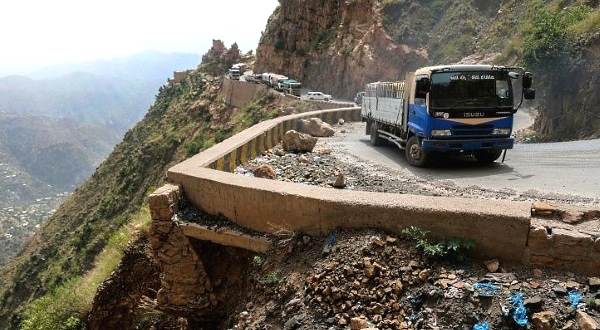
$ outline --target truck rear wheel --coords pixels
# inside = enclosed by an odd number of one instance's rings
[[[412,135],[408,140],[406,144],[405,154],[409,165],[417,167],[423,167],[427,166],[430,157],[427,152],[422,149],[416,136]]]
[[[473,155],[479,163],[491,163],[495,161],[501,156],[502,152],[502,150],[484,150],[486,151],[482,151],[474,152]]]
[[[370,126],[370,141],[373,146],[381,146],[382,144],[382,140],[379,135],[378,131],[377,122],[372,122]]]

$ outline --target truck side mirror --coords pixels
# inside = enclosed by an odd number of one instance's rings
[[[531,88],[524,88],[523,91],[523,95],[524,99],[530,100],[535,99],[535,89]]]
[[[525,72],[523,76],[523,81],[522,83],[523,89],[527,89],[531,88],[533,80],[533,77],[531,73],[529,72]]]

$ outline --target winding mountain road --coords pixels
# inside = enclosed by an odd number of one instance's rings
[[[369,136],[365,134],[365,123],[354,123],[347,127],[347,133],[339,138],[340,146],[353,156],[391,169],[408,171],[416,176],[433,181],[440,180],[449,180],[460,186],[475,186],[491,190],[512,189],[523,192],[580,196],[597,200],[600,196],[600,139],[555,143],[517,144],[507,152],[503,163],[499,159],[496,163],[483,165],[468,157],[443,158],[432,167],[426,168],[411,167],[407,162],[402,151],[395,146],[373,147],[369,141]],[[515,130],[525,128],[531,125],[534,119],[525,111],[518,111],[515,123]]]

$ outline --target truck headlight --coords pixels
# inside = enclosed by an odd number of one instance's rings
[[[510,135],[511,131],[511,129],[509,128],[497,128],[492,131],[493,136],[494,135]]]
[[[449,130],[432,130],[431,133],[432,136],[451,136],[451,131]]]

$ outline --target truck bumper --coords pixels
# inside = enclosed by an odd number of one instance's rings
[[[491,139],[469,140],[446,140],[424,139],[422,141],[421,147],[423,150],[437,152],[465,151],[469,151],[501,149],[512,149],[514,144],[514,138],[499,138],[495,139]]]

